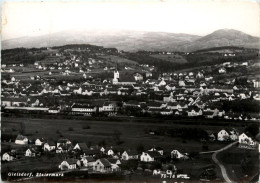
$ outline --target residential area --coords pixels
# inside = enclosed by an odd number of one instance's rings
[[[260,80],[257,74],[259,67],[258,56],[242,57],[240,52],[233,51],[212,53],[196,52],[189,53],[171,52],[153,52],[129,53],[112,48],[106,48],[90,45],[68,45],[59,47],[32,49],[21,49],[5,50],[1,70],[2,76],[1,85],[2,149],[1,153],[2,161],[2,176],[7,180],[26,180],[26,177],[8,176],[8,172],[20,172],[24,170],[24,166],[28,167],[27,171],[33,173],[33,180],[43,179],[43,177],[36,177],[37,173],[51,173],[64,175],[64,180],[72,176],[90,180],[106,178],[110,180],[148,181],[153,180],[182,181],[225,181],[220,164],[225,167],[230,179],[249,181],[258,173],[258,164],[252,163],[258,161],[259,149],[259,125]],[[184,59],[202,57],[212,58],[217,56],[225,60],[195,67]],[[169,67],[180,67],[175,69],[165,69],[170,62],[156,59],[168,59],[173,63]],[[153,60],[150,64],[139,61],[144,56]],[[227,159],[227,154],[236,158]],[[255,50],[244,50],[249,54]],[[133,56],[140,56],[135,61]],[[54,176],[49,179],[56,180]]]

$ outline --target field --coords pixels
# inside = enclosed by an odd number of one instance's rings
[[[242,181],[247,182],[249,182],[252,178],[253,177],[259,173],[259,154],[256,150],[258,149],[254,150],[241,149],[236,146],[233,146],[233,147],[225,151],[220,153],[217,157],[223,164],[226,167],[228,175],[229,175],[230,179],[237,182],[237,181],[242,182]],[[247,159],[246,163],[241,162],[246,158]],[[245,169],[242,168],[244,167]]]
[[[120,132],[120,139],[123,143],[118,146],[121,148],[127,148],[136,149],[137,144],[141,144],[146,148],[153,146],[160,146],[164,148],[164,150],[169,152],[174,149],[178,149],[184,152],[198,152],[202,151],[202,142],[193,140],[184,140],[180,138],[175,138],[168,136],[162,136],[150,135],[144,132],[151,129],[166,128],[188,127],[184,124],[169,124],[161,122],[162,123],[148,123],[150,122],[141,123],[133,121],[127,121],[123,122],[119,121],[109,121],[75,120],[45,119],[39,119],[13,118],[15,119],[2,118],[2,133],[5,134],[5,133],[17,135],[22,126],[24,126],[24,135],[27,135],[31,139],[35,139],[41,137],[56,141],[63,136],[70,139],[73,142],[84,142],[90,145],[94,145],[104,143],[108,146],[116,146],[118,145],[115,141],[116,132]],[[201,125],[201,126],[193,124],[188,126],[190,128],[200,128],[209,129],[215,131],[220,130],[224,126],[211,126]],[[208,150],[214,150],[219,149],[225,145],[225,144],[215,142],[215,143],[208,143]]]
[[[171,55],[158,54],[154,54],[149,56],[156,58],[170,62],[175,63],[182,63],[180,64],[184,63],[187,63],[187,60],[183,57],[180,55],[175,55],[177,54]]]
[[[100,58],[102,58],[109,62],[116,64],[125,64],[123,65],[127,64],[130,64],[135,65],[139,63],[136,62],[131,60],[116,56],[112,55],[108,55],[104,56],[100,56]]]

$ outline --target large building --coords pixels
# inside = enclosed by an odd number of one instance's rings
[[[136,82],[134,76],[130,74],[126,73],[120,77],[119,72],[117,69],[115,72],[114,70],[114,77],[112,81],[113,84],[116,85],[131,85],[136,84]]]

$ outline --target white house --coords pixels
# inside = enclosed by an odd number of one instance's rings
[[[107,155],[112,156],[114,155],[114,151],[110,148],[111,149],[107,149],[106,152]]]
[[[153,171],[153,175],[160,175],[161,174],[161,170],[159,169],[154,169]]]
[[[133,151],[127,150],[129,151],[124,151],[122,154],[122,158],[123,160],[138,159],[138,153]]]
[[[81,159],[81,161],[84,167],[93,167],[93,166],[95,162],[94,158],[90,156],[89,157],[83,156]]]
[[[177,150],[173,150],[171,153],[171,158],[182,159],[188,159],[188,156],[185,155],[181,153]]]
[[[219,71],[220,74],[222,74],[226,73],[226,69],[224,68],[220,68]]]
[[[42,146],[44,144],[45,140],[43,138],[39,138],[35,140],[35,145],[38,146]]]
[[[188,111],[188,116],[192,117],[197,116],[201,116],[203,114],[202,110],[198,108],[193,108],[195,109],[190,109],[192,110]]]
[[[161,157],[161,154],[159,152],[155,151],[146,151],[148,152],[143,152],[141,156],[140,155],[140,160],[144,162],[152,162],[156,160],[157,158]]]
[[[89,150],[89,149],[86,144],[87,143],[77,143],[74,147],[73,149],[76,150],[86,151]]]
[[[93,170],[99,172],[105,173],[106,172],[110,172],[112,171],[111,164],[107,159],[104,158],[100,159],[96,160],[96,161],[93,165]]]
[[[4,161],[12,161],[16,158],[15,157],[14,153],[10,152],[7,152],[3,154],[2,159]]]
[[[224,129],[222,129],[222,130],[218,132],[217,137],[218,141],[225,141],[229,140],[229,133]]]
[[[43,149],[45,150],[43,151],[51,151],[55,150],[56,146],[54,142],[50,141],[51,142],[46,142],[44,145]]]
[[[121,170],[120,169],[119,164],[120,166],[121,162],[119,159],[109,158],[107,160],[110,164],[111,165],[111,169],[113,172]]]
[[[246,144],[251,146],[255,146],[256,144],[257,143],[253,140],[251,140],[253,139],[244,133],[243,132],[240,136],[239,134],[239,138],[237,139],[239,139],[239,143],[242,144]]]
[[[143,76],[141,74],[137,73],[133,75],[135,76],[134,77],[136,81],[143,81]]]
[[[32,149],[28,148],[25,153],[25,156],[28,157],[35,157],[36,153],[34,149],[30,148]]]
[[[22,135],[18,135],[15,141],[15,144],[22,144],[20,145],[28,144],[28,138]]]
[[[59,166],[59,169],[64,170],[72,170],[78,168],[76,167],[81,165],[81,164],[79,160],[75,159],[68,159],[64,160]]]

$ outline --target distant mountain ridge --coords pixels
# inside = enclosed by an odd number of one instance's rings
[[[136,51],[140,50],[151,51],[183,51],[188,52],[215,47],[228,46],[239,46],[253,48],[259,48],[259,37],[255,37],[233,29],[221,29],[205,36],[200,36],[180,33],[180,34],[175,33],[159,32],[131,31],[126,30],[122,31],[89,30],[77,31],[65,31],[48,35],[32,37],[24,37],[2,41],[2,49],[8,49],[20,47],[30,48],[35,47],[37,48],[42,47],[60,46],[68,44],[90,44],[107,47],[112,47],[126,51]]]

